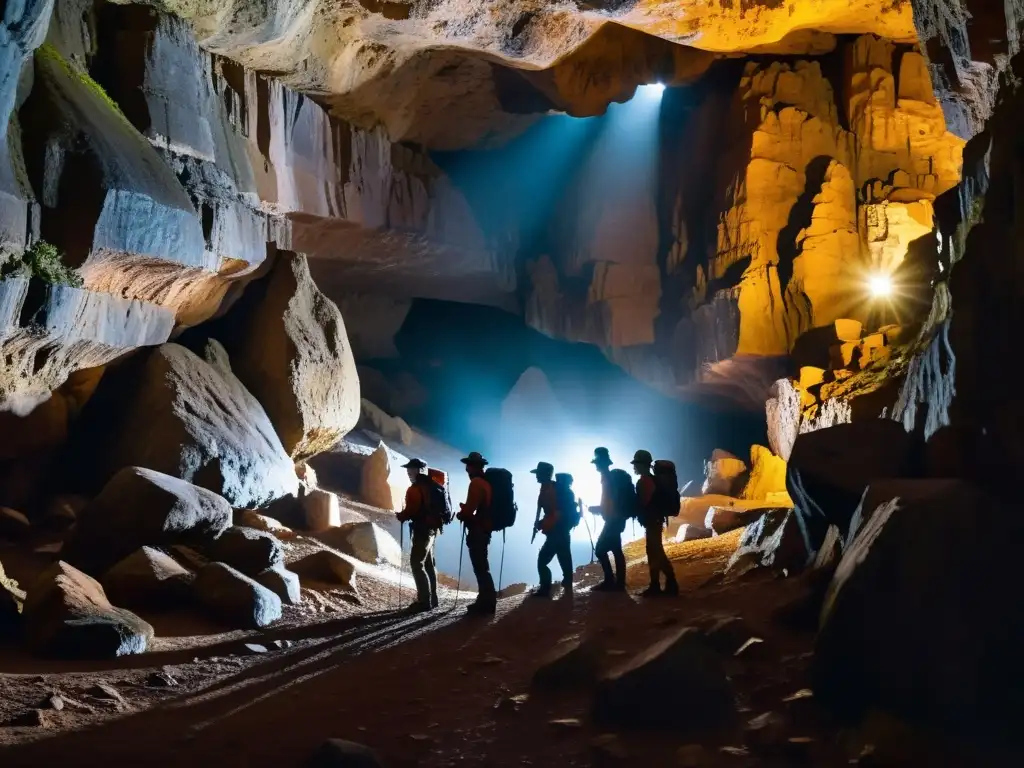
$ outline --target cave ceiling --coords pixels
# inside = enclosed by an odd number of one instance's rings
[[[250,68],[279,76],[288,86],[317,98],[336,116],[366,127],[383,123],[392,141],[412,141],[433,149],[453,149],[484,143],[516,133],[545,111],[563,111],[578,117],[601,114],[610,102],[630,99],[637,85],[658,80],[676,85],[694,81],[704,73],[715,58],[753,53],[819,55],[834,49],[837,35],[871,33],[896,42],[914,42],[915,32],[910,0],[742,0],[602,2],[538,2],[534,0],[339,1],[335,0],[162,0],[156,4],[188,20],[201,44]]]

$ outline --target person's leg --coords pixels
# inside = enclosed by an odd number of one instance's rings
[[[670,595],[678,595],[678,586],[671,562],[668,558],[664,548],[663,537],[663,522],[660,518],[652,531],[654,542],[654,555],[658,563],[658,568],[660,573],[664,574],[665,582],[664,593]]]
[[[416,605],[430,607],[430,596],[427,575],[425,569],[425,561],[428,556],[428,536],[414,532],[412,539],[412,544],[410,554],[410,566],[417,593]]]
[[[556,552],[555,542],[553,536],[546,536],[543,544],[538,554],[538,559],[537,563],[539,576],[539,587],[535,594],[539,596],[546,596],[550,594],[552,579],[552,574],[549,565]]]
[[[626,566],[624,554],[622,546],[622,536],[625,526],[625,521],[614,527],[614,539],[610,542],[612,547],[612,553],[614,557],[616,569],[615,578],[615,588],[620,591],[626,589]]]
[[[435,549],[436,545],[436,534],[431,534],[428,539],[427,552],[425,560],[425,569],[429,587],[430,597],[430,606],[434,608],[438,607],[437,582]]]
[[[595,553],[601,565],[604,575],[604,582],[596,588],[605,591],[615,586],[615,581],[609,556],[609,552],[613,549],[614,543],[614,525],[606,521],[603,526],[601,531],[595,544]]]
[[[469,532],[467,537],[470,559],[478,585],[478,596],[476,604],[482,608],[493,610],[496,602],[496,594],[493,579],[490,572],[488,558],[488,548],[490,540],[490,532]]]
[[[559,535],[556,552],[558,560],[562,573],[562,584],[567,589],[572,589],[573,570],[570,539],[570,534],[567,532]]]

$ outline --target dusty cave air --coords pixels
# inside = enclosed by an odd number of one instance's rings
[[[513,725],[487,737],[438,713],[438,732],[411,737],[377,715],[408,703],[373,675],[421,669],[401,655],[409,637],[436,636],[437,689],[454,690],[471,676],[483,711],[534,717],[516,681],[587,672],[572,715],[533,724],[563,735],[561,760],[629,761],[633,714],[616,697],[650,693],[651,680],[680,690],[680,721],[735,735],[743,746],[663,730],[642,745],[652,764],[710,765],[707,749],[765,764],[779,757],[841,766],[884,751],[881,742],[927,744],[969,766],[1020,753],[1017,652],[1024,630],[1015,607],[1012,547],[1024,523],[1005,486],[1024,461],[1024,410],[1012,381],[1024,321],[1019,128],[1024,115],[1021,0],[679,0],[497,0],[7,0],[0,30],[0,748],[28,766],[84,754],[133,765],[132,739],[103,736],[120,716],[154,738],[191,728],[190,713],[155,719],[168,690],[188,696],[239,671],[206,659],[309,651],[321,637],[354,651],[343,672],[370,702],[344,712],[359,728],[335,733],[325,718],[286,723],[295,743],[251,746],[232,736],[278,726],[279,706],[254,694],[243,717],[224,703],[225,739],[239,765],[297,765],[329,736],[364,741],[396,765],[519,764],[548,748]],[[527,641],[503,646],[500,634],[461,635],[450,619],[477,588],[456,523],[435,541],[442,612],[414,626],[390,616],[411,595],[408,531],[394,518],[405,502],[410,457],[445,471],[456,510],[470,483],[460,460],[476,450],[513,474],[520,522],[492,539],[489,562],[501,589],[497,624],[521,638],[567,635],[557,612],[568,604],[579,630],[539,669]],[[599,445],[624,469],[638,448],[675,463],[683,496],[662,541],[684,593],[677,606],[616,607],[593,594],[602,487],[590,459]],[[538,460],[574,475],[584,518],[571,537],[576,603],[561,597],[540,620],[520,595],[539,578],[533,520]],[[630,596],[650,572],[643,525],[624,531]],[[324,690],[284,663],[268,685],[335,705]],[[218,749],[209,734],[145,764],[202,764]],[[481,653],[500,697],[444,654]],[[302,765],[340,765],[346,745],[328,744]],[[624,616],[636,631],[614,649]]]

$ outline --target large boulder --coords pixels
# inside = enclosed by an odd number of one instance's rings
[[[793,509],[780,509],[769,509],[743,531],[738,548],[733,554],[727,566],[727,571],[734,569],[738,563],[753,562],[758,565],[792,573],[807,566],[810,557],[801,534],[797,514]]]
[[[863,511],[825,597],[813,665],[814,697],[845,722],[857,722],[870,708],[891,712],[909,723],[926,727],[948,740],[997,750],[1008,742],[1022,743],[1019,724],[1024,713],[1024,670],[1017,661],[1024,638],[1024,615],[1016,608],[1019,565],[1006,546],[1024,539],[1024,519],[1016,508],[960,480],[919,480],[887,483],[888,502]]]
[[[301,502],[306,528],[313,532],[323,531],[341,524],[341,514],[339,500],[336,494],[321,489],[317,489],[305,495]]]
[[[88,485],[106,481],[124,466],[144,467],[191,482],[223,496],[235,508],[255,508],[298,491],[298,480],[292,463],[264,410],[231,371],[226,352],[215,340],[205,345],[205,360],[178,344],[166,344],[104,378],[83,412],[82,422],[72,446],[69,461],[89,468],[82,482]]]
[[[0,562],[0,637],[7,636],[15,633],[20,625],[20,619],[26,596],[25,592],[19,588],[18,582],[7,576]]]
[[[697,629],[685,627],[671,633],[660,641],[640,652],[601,679],[596,690],[593,709],[595,719],[601,726],[622,727],[676,727],[688,730],[720,726],[727,723],[735,713],[734,695],[720,657],[703,642]]]
[[[403,471],[400,476],[393,463],[391,453],[382,442],[362,465],[361,478],[360,499],[365,503],[383,510],[398,511],[403,506],[405,490],[409,483]]]
[[[751,457],[749,478],[739,495],[743,499],[747,500],[768,499],[781,494],[786,494],[786,478],[787,466],[785,460],[773,454],[769,449],[759,445],[752,445],[751,450]]]
[[[366,563],[400,565],[402,558],[402,552],[399,544],[392,535],[372,521],[347,523],[320,533],[317,538],[329,546]]]
[[[268,533],[282,541],[287,541],[295,539],[296,535],[294,531],[273,517],[257,513],[251,510],[235,510],[233,518],[235,525],[254,529]]]
[[[240,332],[230,334],[225,340],[236,375],[263,405],[287,453],[297,459],[311,456],[329,449],[356,425],[360,416],[360,391],[358,374],[342,316],[337,306],[320,292],[310,275],[305,256],[282,254],[266,279],[248,289],[253,294],[234,310]]]
[[[704,463],[704,471],[705,477],[702,489],[702,495],[715,494],[731,496],[735,496],[743,486],[748,470],[746,464],[735,456],[721,449],[715,449],[710,459]]]
[[[31,648],[39,654],[81,658],[109,658],[145,652],[154,635],[153,627],[131,612],[112,606],[101,585],[94,579],[65,562],[59,561],[39,576],[29,589],[23,612],[25,636]]]
[[[295,562],[290,564],[290,569],[297,574],[304,581],[310,580],[324,583],[337,585],[344,589],[355,591],[356,587],[356,576],[354,562],[334,552],[327,550],[322,550],[306,556]]]
[[[294,605],[300,604],[302,600],[301,596],[300,581],[297,574],[287,569],[282,565],[277,565],[262,572],[255,577],[255,581],[277,595],[285,604]]]
[[[886,419],[872,419],[853,423],[839,424],[822,430],[800,434],[794,444],[787,468],[786,486],[799,513],[808,551],[817,552],[830,524],[834,524],[845,540],[853,516],[867,487],[874,482],[889,478],[913,477],[918,475],[922,452],[920,444],[896,422]]]
[[[140,467],[126,467],[116,474],[93,501],[80,513],[73,537],[67,543],[64,554],[69,561],[92,572],[101,573],[143,546],[201,545],[217,537],[231,525],[232,511],[227,501],[215,493],[175,477]]]
[[[228,529],[205,547],[203,552],[213,561],[226,563],[246,575],[255,576],[269,568],[283,564],[284,556],[283,544],[272,534],[251,528],[236,526]]]
[[[114,603],[138,610],[170,607],[185,603],[190,598],[192,574],[164,552],[150,547],[143,547],[114,566],[102,577],[101,582],[107,595]]]
[[[225,563],[210,563],[199,570],[194,583],[195,594],[199,602],[213,618],[233,627],[242,628],[259,628],[267,626],[281,617],[282,611],[281,599],[275,593]]]

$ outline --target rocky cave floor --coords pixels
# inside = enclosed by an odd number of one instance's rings
[[[842,729],[819,713],[807,685],[816,616],[807,578],[780,578],[764,568],[728,579],[723,572],[743,533],[739,530],[713,538],[668,547],[683,591],[681,598],[642,601],[634,595],[648,580],[640,541],[629,546],[631,596],[590,594],[599,574],[596,564],[577,568],[575,597],[542,602],[518,596],[503,598],[493,621],[461,618],[468,597],[443,588],[440,611],[415,617],[393,610],[398,598],[394,568],[361,580],[360,603],[304,589],[303,605],[289,608],[280,622],[262,631],[221,633],[190,615],[149,616],[160,638],[148,653],[108,662],[49,662],[0,648],[0,738],[4,766],[53,765],[216,765],[297,766],[326,738],[343,738],[372,746],[390,766],[621,765],[942,765],[942,757],[914,750],[928,749],[894,721],[874,717],[856,730]],[[670,726],[647,731],[597,727],[590,716],[594,692],[586,683],[538,689],[530,683],[543,658],[562,638],[575,635],[588,641],[605,669],[685,626],[695,626],[721,657],[736,692],[738,715],[733,725],[720,730],[694,729],[682,715]],[[684,711],[701,703],[693,690],[661,690],[635,705]],[[402,605],[412,596],[407,569]]]

